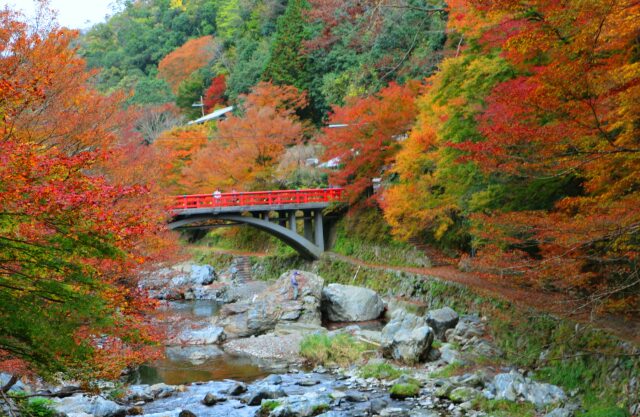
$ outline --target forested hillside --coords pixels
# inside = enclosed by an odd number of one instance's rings
[[[156,151],[168,156],[161,182],[171,193],[208,192],[214,189],[262,189],[312,187],[333,184],[347,186],[352,215],[366,213],[368,238],[388,242],[393,238],[429,244],[453,256],[471,257],[476,271],[550,288],[563,288],[588,297],[587,305],[637,312],[639,281],[637,266],[638,197],[639,58],[636,2],[556,2],[387,0],[381,1],[261,0],[128,1],[120,12],[80,37],[79,53],[98,73],[95,85],[104,92],[129,91],[128,103],[142,111],[137,127]],[[202,97],[206,112],[227,105],[241,106],[230,119],[205,126],[183,127],[182,121],[200,116],[200,109],[191,106]],[[306,160],[333,161],[338,168],[320,169]],[[370,185],[373,178],[382,177],[383,189],[373,196]],[[342,128],[328,129],[328,124],[342,124]]]

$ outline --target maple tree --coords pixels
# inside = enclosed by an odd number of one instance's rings
[[[224,104],[225,100],[226,82],[226,77],[223,75],[219,75],[214,77],[212,81],[210,86],[205,91],[203,101],[205,112],[208,112],[212,110],[217,106]]]
[[[190,166],[184,170],[185,181],[189,183],[191,190],[206,193],[216,189],[266,189],[273,183],[274,173],[281,157],[287,147],[301,142],[306,127],[298,118],[295,112],[306,105],[305,95],[292,86],[277,87],[270,83],[263,82],[257,85],[250,95],[243,97],[244,113],[240,116],[233,115],[218,123],[217,131],[203,149],[195,155]]]
[[[205,36],[188,40],[186,43],[164,57],[158,64],[158,76],[166,80],[171,87],[173,92],[176,93],[181,83],[185,80],[193,73],[209,64],[217,55],[220,47],[215,39],[211,36]]]
[[[636,50],[640,5],[631,1],[610,2],[494,1],[457,0],[450,2],[450,27],[464,33],[468,41],[460,56],[444,60],[443,71],[434,77],[421,109],[420,122],[398,159],[402,182],[385,195],[387,217],[398,235],[406,238],[417,235],[438,240],[447,239],[459,248],[478,250],[476,265],[492,270],[510,271],[508,276],[566,289],[585,295],[585,306],[627,310],[637,304],[640,284],[637,267],[638,188],[640,67]],[[475,70],[486,71],[492,51],[500,53],[502,77],[484,76],[493,81],[469,94],[464,91],[474,78],[458,85],[449,67],[472,64]],[[462,234],[462,240],[450,239],[456,233]]]
[[[0,370],[15,373],[36,373],[45,377],[59,371],[83,380],[117,377],[126,366],[140,363],[157,355],[158,331],[147,322],[154,306],[137,288],[137,274],[144,263],[160,261],[174,249],[162,226],[165,216],[159,201],[153,197],[144,181],[118,176],[118,170],[111,170],[112,161],[118,154],[119,136],[128,119],[119,109],[123,99],[121,95],[102,96],[90,86],[83,60],[77,57],[70,46],[77,34],[56,27],[34,28],[24,23],[20,15],[6,9],[0,12],[0,254],[0,316],[3,322],[0,332]]]
[[[383,167],[391,162],[400,147],[400,141],[414,122],[417,111],[415,100],[419,86],[414,83],[403,85],[392,83],[375,95],[352,99],[344,106],[334,108],[330,118],[330,124],[346,124],[346,126],[337,128],[325,128],[318,141],[325,147],[325,159],[339,158],[340,168],[330,174],[330,181],[346,188],[350,201],[354,202],[362,198],[366,189],[371,186],[373,178],[381,176]]]

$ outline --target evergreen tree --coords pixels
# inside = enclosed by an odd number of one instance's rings
[[[272,47],[270,59],[263,74],[263,79],[281,85],[292,85],[302,90],[308,89],[309,77],[307,57],[302,52],[303,41],[309,38],[303,11],[309,7],[306,0],[291,0],[284,13],[278,20],[276,35]]]

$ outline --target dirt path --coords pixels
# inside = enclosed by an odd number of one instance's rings
[[[590,309],[580,309],[582,300],[572,300],[568,294],[523,287],[505,280],[499,282],[485,279],[473,273],[465,273],[450,265],[445,265],[427,268],[394,266],[371,263],[354,258],[327,251],[326,256],[355,265],[375,270],[396,272],[400,271],[457,283],[472,288],[479,294],[506,300],[520,306],[528,307],[543,312],[570,319],[581,323],[590,324],[596,327],[610,331],[622,339],[630,341],[636,344],[640,344],[640,317],[629,318],[611,315],[592,316]],[[263,252],[246,252],[214,248],[207,248],[214,251],[239,256],[265,257],[270,254]]]
[[[350,257],[330,252],[326,254],[333,258],[364,267],[384,271],[399,271],[432,277],[451,282],[455,282],[474,289],[477,293],[503,299],[518,305],[532,308],[539,311],[570,319],[582,323],[589,323],[598,328],[605,329],[615,334],[622,339],[630,341],[636,344],[640,344],[640,317],[629,318],[620,316],[606,315],[592,316],[589,309],[579,309],[583,300],[572,300],[569,295],[560,292],[544,291],[532,288],[526,288],[510,283],[506,280],[500,282],[484,279],[475,274],[462,272],[452,266],[441,266],[426,268],[392,266],[369,263]]]

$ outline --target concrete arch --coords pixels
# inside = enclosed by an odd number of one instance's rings
[[[193,223],[203,221],[215,219],[229,221],[237,223],[246,224],[268,233],[284,242],[295,250],[306,259],[313,260],[319,259],[323,251],[322,249],[304,237],[291,230],[276,223],[253,217],[236,214],[229,214],[219,213],[221,214],[195,215],[171,222],[168,226],[171,230],[179,229]]]

